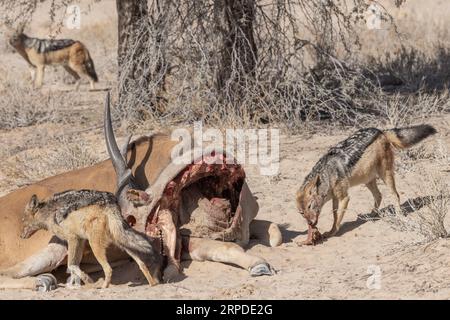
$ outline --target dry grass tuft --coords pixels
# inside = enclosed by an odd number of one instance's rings
[[[25,83],[19,79],[15,80],[9,79],[0,79],[1,83],[0,92],[0,129],[13,129],[19,127],[23,127],[46,122],[56,122],[60,121],[57,110],[63,105],[67,105],[67,99],[63,94],[53,93],[54,94],[44,93],[37,90],[32,90],[30,83]]]
[[[398,171],[400,175],[416,176],[421,181],[415,188],[416,198],[410,198],[403,204],[401,213],[395,212],[393,206],[391,205],[379,211],[377,215],[373,213],[366,215],[360,215],[359,218],[363,220],[376,220],[381,219],[386,222],[394,229],[401,232],[413,232],[421,237],[417,242],[430,242],[440,238],[447,238],[449,234],[446,228],[446,218],[447,214],[450,210],[450,185],[445,174],[446,170],[450,168],[450,154],[448,149],[443,140],[438,136],[433,143],[427,144],[422,144],[413,148],[400,152],[400,159],[397,161]]]
[[[70,139],[66,137],[56,139],[52,145],[44,148],[32,149],[18,154],[7,160],[3,167],[2,171],[5,176],[5,180],[18,187],[29,184],[60,173],[89,166],[94,164],[101,160],[99,156],[92,147],[82,140]]]
[[[445,218],[450,208],[450,195],[448,189],[450,186],[446,183],[434,177],[432,181],[425,186],[435,195],[415,199],[407,202],[410,212],[417,212],[417,214],[410,214],[406,216],[389,214],[381,215],[382,219],[390,224],[390,226],[396,230],[404,232],[407,231],[417,233],[423,237],[423,242],[429,242],[441,238],[448,238],[448,232],[445,226]]]

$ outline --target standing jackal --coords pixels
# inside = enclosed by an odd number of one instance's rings
[[[316,164],[306,177],[296,196],[297,207],[302,216],[306,219],[309,226],[308,239],[300,244],[313,244],[320,235],[316,227],[321,209],[327,201],[332,200],[334,222],[331,230],[322,236],[327,237],[335,235],[339,228],[349,201],[348,188],[364,183],[374,196],[374,208],[379,209],[382,197],[376,182],[376,178],[381,178],[388,187],[397,200],[396,211],[400,213],[400,198],[395,186],[394,173],[394,147],[400,149],[408,148],[437,132],[431,125],[419,125],[406,128],[397,128],[383,131],[375,128],[361,129],[345,140],[332,147]]]
[[[94,255],[103,269],[105,276],[102,288],[107,288],[111,282],[112,269],[107,260],[106,253],[107,247],[112,244],[127,252],[136,262],[151,286],[159,283],[162,258],[159,254],[155,253],[150,240],[130,227],[123,219],[116,198],[112,193],[89,190],[69,191],[59,193],[44,201],[40,201],[34,194],[24,210],[22,238],[29,238],[37,231],[41,229],[49,230],[59,238],[68,241],[68,271],[71,275],[71,280],[78,279],[86,283],[92,283],[90,277],[79,269],[86,240],[88,241]],[[151,273],[142,259],[149,260],[151,264]]]
[[[81,77],[86,77],[89,81],[91,90],[95,89],[94,83],[99,81],[95,69],[93,61],[87,48],[81,42],[68,39],[39,39],[29,37],[23,33],[23,27],[16,29],[8,28],[8,35],[9,43],[28,63],[31,75],[31,78],[35,88],[40,88],[43,83],[44,71],[46,65],[58,64],[63,66],[65,70],[75,78],[76,82],[76,90],[78,90]]]

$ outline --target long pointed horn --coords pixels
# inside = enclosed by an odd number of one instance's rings
[[[113,130],[111,117],[110,106],[110,93],[108,90],[105,101],[104,122],[104,127],[105,137],[107,149],[115,170],[117,179],[117,187],[116,194],[118,195],[125,185],[129,183],[132,176],[131,170],[127,166],[126,161],[122,155],[118,147]]]

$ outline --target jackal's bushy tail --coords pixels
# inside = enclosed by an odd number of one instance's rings
[[[149,239],[142,234],[135,230],[127,224],[121,215],[119,209],[114,208],[114,214],[108,215],[108,219],[109,227],[112,236],[115,241],[115,244],[119,246],[123,250],[127,251],[127,250],[140,255],[145,255],[149,257],[154,257],[153,261],[157,261],[159,255],[155,255],[155,252]]]
[[[85,64],[86,71],[91,78],[94,82],[98,82],[98,77],[95,70],[94,63],[91,57],[89,56],[88,56],[84,64]]]
[[[401,149],[405,149],[410,147],[418,143],[428,137],[438,132],[436,130],[432,125],[418,125],[414,126],[402,128],[396,128],[384,131],[384,133],[388,140],[396,147]]]

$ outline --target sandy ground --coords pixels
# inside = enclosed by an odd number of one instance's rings
[[[444,239],[426,243],[419,233],[411,231],[399,231],[389,222],[383,220],[369,221],[358,219],[357,215],[370,212],[373,201],[369,191],[362,187],[352,188],[350,205],[341,230],[337,236],[321,244],[311,247],[299,247],[291,241],[306,236],[306,224],[296,211],[294,201],[295,192],[303,178],[328,147],[345,137],[347,133],[336,133],[332,137],[318,133],[305,136],[281,136],[280,174],[275,177],[260,176],[258,168],[248,166],[247,171],[250,188],[259,199],[260,209],[258,218],[276,222],[282,227],[284,240],[281,246],[272,249],[252,240],[249,249],[251,253],[263,256],[277,271],[275,276],[253,278],[244,270],[220,263],[187,261],[183,263],[185,278],[178,282],[151,287],[142,284],[144,280],[136,266],[132,263],[117,268],[114,272],[112,288],[102,290],[70,290],[63,288],[47,293],[40,293],[23,290],[0,291],[0,299],[201,299],[348,299],[385,298],[392,299],[421,298],[446,299],[450,297],[448,282],[450,240]],[[436,165],[428,160],[416,160],[408,170],[398,159],[397,185],[403,202],[416,197],[433,195],[426,186],[427,179],[412,167],[435,168],[440,176],[448,181],[450,169],[448,165]],[[423,144],[430,148],[436,145],[450,146],[449,116],[430,121],[440,130],[440,134]],[[322,211],[318,229],[325,231],[331,227],[332,220],[329,203]],[[380,183],[380,189],[384,197],[382,208],[393,202],[384,184]],[[419,213],[413,210],[410,214],[411,219]],[[377,288],[373,288],[375,278],[379,279]],[[99,149],[103,148],[99,137]],[[449,221],[447,217],[446,225],[448,231]]]
[[[359,214],[369,213],[373,202],[370,192],[362,186],[353,188],[350,193],[351,199],[341,230],[336,237],[314,247],[298,247],[292,240],[306,237],[306,223],[296,210],[294,201],[295,193],[304,177],[327,148],[346,137],[351,131],[335,131],[319,132],[298,136],[282,136],[280,143],[280,174],[273,177],[260,176],[256,167],[246,167],[249,186],[257,197],[260,207],[258,218],[272,221],[279,224],[283,231],[283,244],[275,248],[267,247],[255,241],[250,242],[249,252],[263,257],[278,271],[274,276],[253,278],[244,270],[220,263],[187,261],[183,263],[185,278],[175,283],[150,287],[143,284],[144,280],[135,264],[131,263],[114,269],[112,288],[97,290],[70,290],[63,288],[47,293],[41,293],[24,290],[0,290],[0,299],[364,299],[424,299],[450,299],[449,271],[450,263],[450,239],[440,239],[428,243],[417,231],[402,231],[390,222],[384,220],[368,221],[357,218]],[[57,107],[66,114],[67,122],[47,123],[6,131],[0,131],[0,159],[3,165],[0,169],[0,196],[16,188],[21,184],[2,183],[9,177],[4,167],[7,160],[13,167],[15,157],[27,153],[38,152],[51,146],[58,137],[75,135],[77,140],[85,142],[90,149],[95,150],[99,160],[106,157],[106,153],[101,130],[95,127],[101,124],[103,92],[82,92],[73,104],[70,95],[66,105]],[[423,143],[427,150],[441,150],[441,157],[411,159],[404,153],[397,158],[397,185],[402,201],[419,197],[436,195],[430,186],[432,175],[449,182],[450,174],[450,116],[446,115],[429,121],[438,128],[439,134]],[[106,50],[106,46],[87,37],[85,32],[76,30],[63,35],[83,40],[96,56],[109,55],[105,61],[114,61],[115,50]],[[1,56],[4,64],[11,68],[13,73],[28,76],[24,61],[11,52],[7,52]],[[103,20],[114,19],[114,1],[107,1],[107,10],[96,9],[98,14],[95,21],[88,17],[84,21],[95,30],[95,22],[102,23],[100,11],[104,12]],[[100,73],[108,76],[102,78],[99,87],[109,87],[115,78],[108,63],[100,61],[95,63]],[[44,90],[64,90],[58,85],[54,87],[61,76],[51,68],[46,74]],[[329,203],[322,211],[319,226],[320,231],[327,231],[333,222]],[[382,207],[392,204],[392,200],[386,187],[380,182],[380,188],[384,197]],[[413,220],[423,209],[411,211],[407,219]],[[450,231],[450,216],[445,219],[445,227]],[[32,35],[44,37],[48,34],[42,31]],[[36,22],[37,31],[43,26]]]

